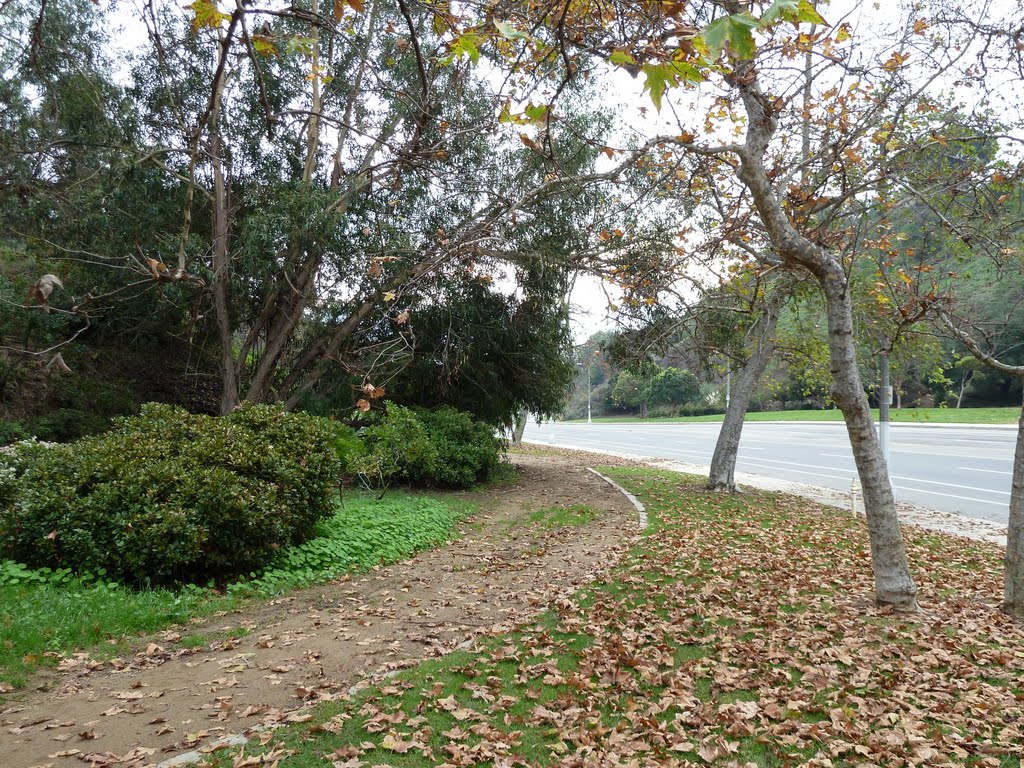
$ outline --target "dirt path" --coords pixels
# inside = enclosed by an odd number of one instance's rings
[[[84,656],[66,660],[59,671],[39,678],[38,689],[0,703],[0,765],[7,768],[153,765],[231,734],[252,733],[261,726],[307,718],[305,707],[346,694],[361,681],[473,642],[474,635],[502,632],[537,614],[563,593],[573,591],[612,565],[639,532],[635,510],[621,494],[584,469],[583,459],[531,455],[513,457],[523,476],[517,484],[467,496],[481,505],[480,512],[461,526],[461,537],[449,546],[370,573],[304,591],[242,612],[213,618],[197,626],[161,633],[131,658],[100,665]],[[528,521],[529,514],[541,508],[585,504],[601,514],[583,527],[546,529]],[[195,632],[224,639],[200,648],[184,648],[179,641]]]

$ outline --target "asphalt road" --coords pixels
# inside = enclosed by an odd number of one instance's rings
[[[1006,524],[1016,428],[981,426],[923,426],[902,424],[891,424],[890,472],[897,500],[925,507]],[[737,471],[848,491],[856,472],[843,423],[780,422],[776,423],[753,422],[745,424],[737,464]],[[709,466],[720,424],[714,423],[666,424],[568,424],[547,422],[541,425],[530,423],[524,436],[528,441],[587,449],[597,449],[630,456],[648,456]]]

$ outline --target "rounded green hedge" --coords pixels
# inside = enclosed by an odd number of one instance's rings
[[[95,572],[102,568],[120,582],[141,585],[222,581],[262,566],[277,549],[303,542],[332,511],[332,492],[339,480],[340,464],[335,447],[338,427],[331,421],[269,406],[246,406],[223,418],[195,415],[169,405],[147,404],[139,416],[121,419],[113,431],[71,443],[0,458],[17,476],[17,493],[0,508],[0,548],[5,556],[34,567],[70,568],[77,572]]]

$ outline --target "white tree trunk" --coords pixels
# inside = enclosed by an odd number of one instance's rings
[[[776,348],[774,336],[780,309],[770,305],[766,309],[765,322],[760,341],[744,365],[732,388],[730,399],[717,440],[709,471],[708,490],[737,492],[734,476],[738,450],[746,414],[754,391]]]
[[[852,307],[847,284],[841,265],[836,264],[818,277],[825,296],[828,319],[828,339],[833,383],[832,396],[843,413],[862,488],[872,556],[872,563],[877,603],[908,611],[917,609],[916,588],[912,578],[895,507],[895,502],[887,467],[858,369],[853,334]]]
[[[1022,411],[1018,424],[1018,430],[1013,467],[1008,527],[1007,545],[1005,553],[1005,587],[1003,608],[1007,613],[1024,618],[1024,405]]]
[[[514,427],[512,441],[512,446],[517,446],[521,445],[526,426],[530,415],[526,409],[522,409],[517,415]]]
[[[816,278],[825,296],[828,325],[828,342],[833,382],[833,396],[843,413],[862,486],[869,533],[877,603],[908,611],[917,610],[916,588],[912,579],[899,525],[890,480],[859,373],[854,346],[852,305],[842,259],[801,234],[788,219],[765,168],[764,159],[778,126],[774,99],[761,91],[753,63],[747,62],[737,67],[733,82],[739,91],[748,117],[747,133],[743,146],[728,148],[740,157],[739,178],[749,190],[776,254],[792,269],[807,271]]]

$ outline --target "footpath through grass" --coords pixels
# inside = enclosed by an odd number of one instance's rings
[[[890,410],[890,421],[904,423],[941,424],[1015,424],[1020,416],[1020,409],[1013,407],[993,407],[989,408],[910,408]],[[837,409],[821,410],[803,410],[760,412],[749,412],[746,416],[746,421],[842,421],[842,413]],[[670,418],[605,417],[593,418],[594,423],[694,423],[721,422],[724,416],[720,414],[713,415]],[[576,419],[564,423],[586,423],[586,419]],[[876,422],[879,417],[878,408],[872,410]]]
[[[104,580],[104,574],[83,579],[47,569],[33,571],[10,561],[0,561],[0,692],[24,685],[34,668],[57,664],[63,655],[89,648],[100,659],[124,653],[131,638],[195,618],[240,607],[246,599],[271,597],[288,590],[325,582],[346,572],[366,569],[380,562],[393,562],[450,539],[457,521],[470,511],[466,503],[392,491],[379,501],[373,495],[352,492],[339,503],[335,515],[319,524],[316,538],[282,552],[268,568],[222,590],[205,587],[190,587],[180,590],[155,589],[141,592]]]
[[[869,601],[872,583],[864,522],[800,499],[756,493],[728,496],[704,492],[698,479],[651,469],[604,469],[645,501],[652,521],[647,534],[610,578],[551,608],[537,625],[485,641],[482,649],[431,661],[350,699],[319,706],[310,721],[278,731],[265,748],[285,768],[397,766],[745,766],[981,766],[1019,768],[1024,732],[1024,627],[999,613],[1000,553],[992,546],[908,529],[906,537],[926,612],[908,617],[877,610]],[[216,766],[238,765],[236,754],[215,756]]]

